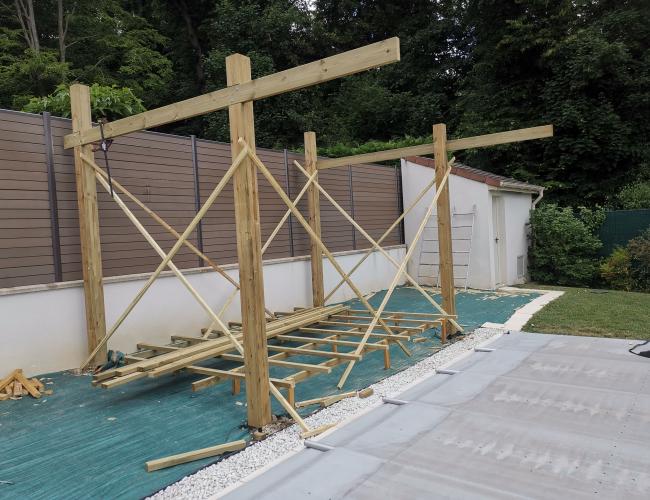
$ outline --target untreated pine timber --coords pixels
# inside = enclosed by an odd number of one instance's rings
[[[252,81],[244,82],[222,89],[122,119],[107,123],[104,128],[105,137],[110,138],[191,118],[229,107],[237,104],[261,99],[303,88],[400,61],[399,38],[395,37],[256,79]],[[64,148],[69,148],[98,141],[100,138],[99,129],[86,127],[88,129],[64,136]]]
[[[257,176],[254,163],[247,156],[233,177],[237,249],[239,266],[242,328],[246,333],[243,338],[244,347],[248,425],[256,427],[261,427],[271,422],[271,407],[270,403],[264,292]],[[255,138],[253,108],[253,101],[249,100],[229,106],[231,149],[233,160],[244,148],[238,139],[243,138],[252,153],[255,149]],[[249,58],[240,54],[234,54],[226,58],[226,73],[228,87],[251,82],[251,67]]]
[[[102,281],[103,277],[95,174],[82,158],[82,154],[92,158],[94,153],[91,145],[74,147],[74,157],[80,236],[85,307],[86,329],[89,353],[93,352],[106,334],[106,324],[103,286]],[[70,88],[72,127],[74,133],[90,129],[92,125],[89,86],[74,83]],[[107,354],[106,346],[102,345],[95,353],[90,362],[94,366],[105,363]]]
[[[544,125],[540,126],[513,130],[452,140],[447,141],[447,151],[451,152],[466,149],[483,147],[551,137],[553,136],[553,125]],[[319,160],[317,166],[319,170],[330,168],[394,160],[410,156],[434,155],[434,143],[425,144],[344,157]]]
[[[322,251],[314,239],[310,237],[311,273],[313,306],[317,307],[325,305],[324,296],[323,255]],[[308,206],[309,224],[312,229],[319,239],[321,237],[321,228],[320,209],[319,190],[312,184],[310,184],[308,194]],[[304,132],[304,140],[306,169],[309,175],[316,174],[313,180],[318,181],[316,164],[317,162],[317,153],[316,136],[314,132]]]
[[[451,224],[451,216],[449,186],[449,182],[442,183],[448,169],[446,124],[435,124],[433,128],[433,134],[435,169],[436,189],[441,190],[437,202],[437,221],[438,233],[439,265],[440,286],[442,298],[442,307],[445,312],[452,315],[456,315],[453,262]],[[445,343],[448,323],[446,321],[442,328],[441,341]]]

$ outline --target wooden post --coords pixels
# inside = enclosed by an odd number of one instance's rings
[[[248,419],[248,426],[261,427],[271,422],[271,407],[270,402],[264,291],[257,175],[253,162],[247,156],[233,176],[237,244],[239,267],[242,323],[245,365],[245,373]],[[253,101],[247,101],[229,106],[229,114],[232,158],[235,158],[243,148],[238,141],[240,137],[244,139],[253,152],[255,148],[255,138],[253,108]],[[250,58],[239,54],[226,57],[227,85],[231,86],[251,81]]]
[[[86,326],[89,352],[93,351],[106,334],[104,299],[102,280],[103,276],[100,241],[95,172],[81,158],[82,154],[93,157],[92,145],[74,147],[74,156],[80,235],[85,304]],[[73,132],[85,131],[92,128],[90,97],[89,87],[81,84],[73,84],[70,88],[71,111]],[[106,362],[106,346],[104,345],[96,354],[92,361],[95,366]]]
[[[323,262],[323,254],[317,242],[312,238],[310,238],[312,290],[313,302],[313,307],[320,307],[325,305],[324,295]],[[317,236],[321,239],[321,229],[319,191],[313,184],[309,187],[308,196],[309,224]],[[317,171],[317,155],[316,136],[314,132],[304,132],[306,170],[311,175]],[[317,174],[314,180],[318,181]]]
[[[439,249],[439,271],[442,300],[442,308],[450,315],[456,315],[453,264],[450,201],[449,188],[449,182],[445,182],[437,201],[437,214]],[[448,168],[447,151],[447,137],[445,124],[435,124],[433,128],[433,141],[436,185],[438,190]],[[446,340],[447,328],[443,327],[442,342]]]

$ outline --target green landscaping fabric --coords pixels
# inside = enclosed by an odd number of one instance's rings
[[[25,397],[21,400],[0,402],[0,499],[139,498],[148,495],[217,460],[212,458],[149,473],[144,468],[145,461],[250,436],[246,427],[245,384],[239,396],[231,396],[229,383],[224,383],[193,393],[189,383],[203,377],[190,374],[170,375],[155,379],[145,379],[110,390],[92,388],[90,376],[76,376],[66,372],[44,375],[54,393],[39,400]],[[485,322],[504,322],[518,308],[532,300],[537,295],[523,293],[514,295],[467,291],[457,295],[458,320],[470,331]],[[392,368],[384,371],[382,352],[368,353],[355,367],[342,391],[360,389],[404,369],[429,355],[438,343],[438,338],[421,343],[407,343],[414,356],[409,358],[396,346],[391,346]],[[336,384],[345,366],[341,364],[328,375],[317,375],[297,385],[296,396],[297,401],[337,393]],[[431,312],[431,305],[413,288],[398,288],[389,303],[388,310]],[[271,377],[285,376],[294,371],[272,367]],[[201,363],[206,366],[229,367],[229,363],[214,361]],[[385,292],[379,292],[370,301],[375,307],[379,305]],[[291,357],[296,361],[320,362],[325,359]],[[283,413],[280,405],[273,401],[273,412]],[[313,411],[313,407],[301,410],[306,415]]]

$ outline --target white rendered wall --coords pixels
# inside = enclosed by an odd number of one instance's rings
[[[450,202],[452,212],[462,213],[470,212],[476,204],[476,218],[474,226],[468,287],[478,289],[491,289],[493,284],[492,264],[490,251],[491,211],[490,199],[487,185],[461,177],[452,174],[449,179],[450,187]],[[435,178],[435,171],[431,168],[402,160],[402,185],[405,210],[409,207],[424,187]],[[406,217],[404,227],[406,244],[410,245],[431,201],[436,193],[433,187]],[[421,246],[420,239],[407,270],[412,277],[417,278]],[[455,267],[454,272],[458,275],[462,273],[464,279],[465,267]],[[456,279],[456,284],[464,284],[464,280]]]
[[[505,258],[506,262],[506,285],[521,284],[525,282],[525,275],[527,267],[527,256],[528,246],[526,225],[529,221],[530,217],[530,211],[532,207],[532,195],[528,193],[508,192],[504,192],[506,244],[505,248],[506,254]],[[517,269],[517,256],[524,255],[524,277],[518,276]]]
[[[75,282],[46,286],[35,286],[0,290],[0,314],[1,322],[0,375],[16,368],[22,368],[28,376],[78,367],[87,355],[83,292],[82,283]],[[134,352],[137,342],[168,343],[172,334],[197,335],[209,322],[207,315],[176,277],[165,275],[157,280],[109,342],[109,348],[127,352]],[[295,307],[309,307],[311,303],[310,261],[306,257],[264,262],[264,275],[266,305],[269,310],[291,310]],[[109,328],[146,281],[148,275],[107,278],[104,287],[107,324]],[[388,288],[394,274],[394,268],[379,254],[375,251],[351,277],[364,294]],[[215,272],[202,270],[185,272],[188,280],[217,312],[234,288]],[[336,259],[344,270],[349,271],[356,263],[364,251],[338,253]],[[329,262],[324,260],[324,278],[326,294],[338,281],[339,276]],[[344,284],[328,303],[333,303],[353,298],[353,292]],[[223,318],[227,321],[240,320],[238,297],[231,305]],[[400,261],[406,252],[402,245],[387,249],[393,258]],[[230,275],[237,279],[238,273],[236,266],[226,266]]]

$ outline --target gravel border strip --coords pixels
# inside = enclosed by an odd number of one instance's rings
[[[259,475],[277,463],[304,449],[299,427],[295,424],[272,435],[263,441],[253,444],[240,452],[184,478],[148,498],[157,500],[178,499],[195,499],[221,496]],[[404,370],[378,382],[370,386],[374,389],[374,395],[364,399],[356,397],[343,400],[333,405],[318,411],[304,420],[313,428],[329,423],[337,423],[336,427],[329,430],[314,439],[319,439],[333,432],[339,427],[381,405],[383,396],[393,397],[435,374],[435,370],[446,366],[474,352],[474,348],[491,340],[504,333],[504,329],[492,328],[479,328],[466,337],[437,352]]]

